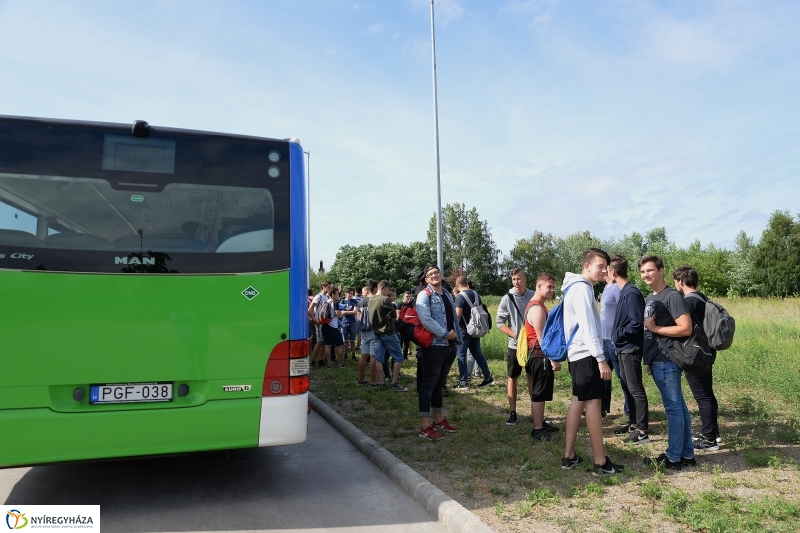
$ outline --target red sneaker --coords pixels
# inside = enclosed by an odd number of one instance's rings
[[[421,429],[419,433],[419,437],[430,440],[440,440],[444,437],[436,431],[433,426],[428,426],[427,428]]]
[[[458,428],[451,424],[445,419],[440,422],[434,422],[434,428],[438,430],[442,430],[446,431],[450,433],[456,433],[458,430]]]

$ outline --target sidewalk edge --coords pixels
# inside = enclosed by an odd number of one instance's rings
[[[494,533],[493,529],[481,522],[479,518],[427,480],[345,419],[312,393],[308,392],[309,401],[314,411],[329,423],[346,438],[361,452],[437,520],[454,533]]]

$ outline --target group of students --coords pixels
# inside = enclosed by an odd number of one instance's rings
[[[659,390],[667,417],[668,446],[665,453],[646,459],[644,463],[677,470],[685,466],[696,466],[695,450],[717,450],[720,441],[717,417],[718,404],[713,391],[712,372],[700,376],[686,373],[687,380],[699,407],[703,430],[692,435],[690,415],[681,390],[682,371],[672,360],[662,341],[666,339],[685,339],[692,335],[696,327],[702,328],[708,298],[697,290],[698,276],[694,267],[682,266],[673,272],[674,290],[666,284],[663,260],[657,256],[645,256],[637,263],[642,280],[653,291],[645,299],[639,289],[628,280],[628,260],[618,255],[611,257],[601,249],[590,247],[583,256],[581,274],[567,272],[561,287],[565,337],[573,337],[566,354],[572,383],[572,398],[566,417],[566,440],[562,468],[571,470],[583,462],[575,449],[578,427],[584,414],[591,443],[594,475],[610,475],[623,471],[625,466],[613,463],[605,453],[601,421],[610,409],[610,382],[613,370],[619,378],[624,394],[628,422],[613,431],[629,444],[649,443],[648,429],[649,407],[643,383],[643,371],[652,376]],[[508,398],[511,412],[507,424],[516,425],[517,380],[523,369],[517,357],[517,332],[524,326],[529,348],[525,367],[533,422],[532,438],[549,441],[557,430],[544,419],[544,403],[553,399],[554,371],[560,370],[561,365],[546,358],[540,345],[548,312],[543,302],[553,297],[556,279],[545,272],[537,278],[535,291],[525,288],[525,273],[519,268],[512,272],[512,289],[503,298],[498,309],[497,325],[508,337]],[[599,311],[595,301],[594,284],[606,281]]]
[[[572,397],[565,420],[565,452],[561,462],[562,469],[572,469],[584,462],[576,452],[577,434],[583,415],[589,432],[594,475],[613,475],[625,469],[605,455],[602,418],[609,412],[612,372],[616,373],[622,386],[628,422],[613,431],[629,444],[648,443],[649,406],[643,383],[643,371],[652,376],[660,392],[667,417],[668,446],[665,452],[644,462],[673,469],[696,465],[695,450],[718,450],[720,440],[711,370],[704,376],[685,374],[699,408],[703,430],[693,436],[690,416],[681,389],[682,370],[672,362],[661,340],[688,338],[697,326],[702,328],[707,298],[697,290],[698,274],[691,266],[679,267],[673,274],[675,290],[666,284],[662,258],[646,255],[637,262],[642,280],[653,292],[646,297],[628,279],[628,259],[590,247],[582,257],[580,273],[567,272],[561,285],[564,332],[569,339],[567,362],[572,384]],[[413,308],[420,325],[431,334],[430,346],[417,348],[417,383],[421,438],[436,440],[459,430],[444,417],[443,400],[447,377],[454,362],[458,360],[459,378],[455,388],[467,388],[471,372],[467,361],[470,354],[482,371],[481,387],[495,383],[480,346],[480,338],[467,334],[471,310],[482,302],[465,277],[456,278],[455,299],[437,266],[428,264],[418,276],[418,287],[405,294],[399,311],[386,281],[368,281],[357,300],[349,290],[341,304],[338,289],[327,284],[309,304],[309,317],[316,327],[317,344],[311,358],[334,367],[331,356],[336,349],[338,367],[344,366],[344,342],[348,342],[354,356],[358,334],[361,350],[358,366],[359,384],[407,391],[398,381],[404,355],[394,322],[405,313],[404,308]],[[544,303],[554,297],[557,279],[549,273],[538,274],[534,290],[528,289],[526,273],[518,267],[511,272],[512,288],[500,300],[495,325],[507,336],[507,393],[510,411],[506,425],[517,425],[517,384],[524,368],[531,402],[532,439],[549,441],[559,429],[545,420],[545,402],[553,400],[554,374],[562,365],[546,357],[540,345],[549,311]],[[354,327],[343,326],[345,340],[336,333],[339,324],[321,318],[333,307],[335,316],[346,324],[350,316]],[[529,353],[517,355],[517,340],[523,327]],[[593,286],[605,280],[606,284],[598,310]],[[394,364],[388,369],[386,353]],[[368,366],[370,381],[364,378]]]

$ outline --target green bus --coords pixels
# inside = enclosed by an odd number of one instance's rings
[[[140,120],[131,125],[0,116],[0,428],[0,467],[103,458],[293,444],[306,439],[308,408],[308,362],[306,203],[303,150],[297,139],[283,140],[151,126]]]

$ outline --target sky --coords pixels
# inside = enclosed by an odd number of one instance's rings
[[[477,209],[503,253],[537,230],[561,236],[584,230],[605,239],[665,226],[669,238],[684,247],[696,239],[731,249],[740,229],[757,239],[775,210],[800,211],[800,31],[800,1],[595,1],[436,0],[435,8],[442,204],[461,203]],[[0,114],[127,123],[140,118],[154,125],[282,138],[297,137],[310,154],[311,262],[331,265],[340,246],[424,240],[437,205],[429,0],[102,1],[0,0]]]

